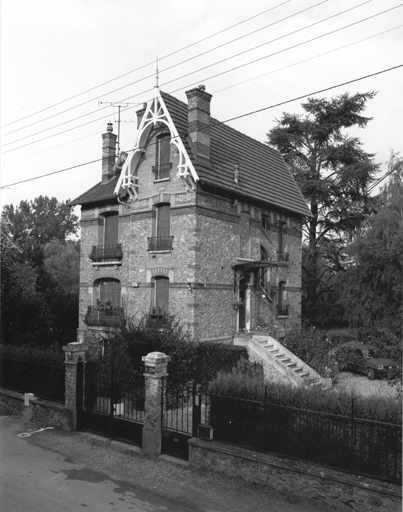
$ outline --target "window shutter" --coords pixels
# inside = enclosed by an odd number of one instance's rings
[[[157,164],[158,166],[162,166],[170,163],[170,136],[168,135],[164,135],[158,138],[158,143]]]
[[[114,245],[118,244],[118,214],[114,213],[105,217],[105,241],[104,245]]]
[[[169,279],[164,277],[156,277],[155,280],[155,288],[156,304],[155,308],[158,315],[163,314],[168,314],[169,308]]]
[[[106,280],[101,280],[99,285],[100,289],[99,295],[100,301],[104,306],[109,303],[114,307],[120,307],[121,303],[121,285],[118,280],[110,279],[104,279]]]
[[[170,236],[170,205],[162,205],[157,208],[157,237],[165,237]]]
[[[98,217],[98,245],[104,245],[104,220],[106,220],[102,217]]]

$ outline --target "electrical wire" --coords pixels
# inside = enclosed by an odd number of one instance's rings
[[[375,76],[403,67],[403,63],[402,64],[373,73],[335,85],[319,90],[298,96],[288,100],[252,111],[227,119],[224,121],[214,121],[213,125],[223,124],[232,121],[267,110],[311,96],[353,83]],[[88,165],[102,160],[102,158],[94,160],[49,173],[6,185],[0,187],[0,189],[6,188],[23,183],[39,179],[70,170]],[[140,148],[134,148],[136,149],[126,150],[127,153]]]
[[[154,64],[154,62],[150,62],[135,69],[100,84],[75,95],[28,115],[6,124],[2,126],[4,128],[11,125],[50,109],[94,90],[117,80],[142,69],[150,65]],[[262,15],[286,4],[293,0],[286,0],[286,1],[274,7],[265,10],[217,32],[179,49],[159,58],[159,61],[163,60],[207,40],[238,26]],[[60,113],[63,113],[71,109],[69,109]]]
[[[311,57],[280,68],[278,68],[267,73],[262,74],[243,81],[232,84],[224,88],[213,91],[212,94],[216,94],[228,89],[238,86],[243,84],[283,70],[315,59],[329,54],[339,50],[347,48],[354,45],[379,36],[392,31],[403,27],[403,24],[362,39],[348,44]],[[83,139],[91,136],[95,136],[99,134],[99,132],[94,132],[93,134],[75,139],[72,141],[67,142],[38,152],[32,153],[22,158],[26,158],[38,154],[52,150]],[[130,122],[136,122],[136,120],[131,120]]]
[[[259,58],[241,65],[211,76],[203,80],[205,81],[210,80],[217,77],[238,69],[242,68],[260,61],[309,43],[340,31],[381,15],[392,10],[403,6],[399,5],[391,8],[355,22],[326,33],[315,37],[279,51]],[[295,33],[316,24],[321,22],[315,22],[313,24],[276,39],[222,60],[176,78],[162,84],[167,85],[191,75],[223,62],[274,41]],[[20,149],[27,146],[67,132],[72,130],[103,119],[110,116],[104,116],[64,131],[63,131],[17,147],[3,152],[6,153]],[[5,147],[20,141],[50,130],[78,119],[97,112],[102,109],[97,110],[83,115],[55,126],[16,140],[3,145]],[[148,89],[119,101],[122,102],[132,99],[139,95],[151,91]],[[195,84],[191,84],[169,92],[172,94]],[[135,108],[133,106],[121,110],[121,112]],[[321,21],[324,21],[335,16],[334,15]],[[339,12],[337,15],[343,14]]]
[[[179,66],[206,54],[216,50],[250,35],[296,16],[322,4],[327,2],[329,0],[322,0],[322,1],[308,8],[304,9],[270,24],[227,42],[201,53],[184,60],[160,71],[163,72]],[[100,108],[66,121],[50,127],[5,144],[2,146],[4,147],[56,128],[108,108],[110,107],[108,106]],[[7,136],[63,114],[92,102],[97,98],[91,98],[91,99],[42,119],[25,126],[3,134],[3,137]],[[130,83],[108,92],[104,95],[108,95],[119,91],[144,81],[155,76],[154,73]],[[357,6],[337,14],[338,15],[342,14],[348,11],[372,1],[373,0],[367,0],[364,4],[360,4]],[[154,90],[151,88],[136,95],[142,94]],[[293,34],[294,32],[285,36]],[[213,63],[212,65],[217,65]]]

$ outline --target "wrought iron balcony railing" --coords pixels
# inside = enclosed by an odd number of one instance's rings
[[[158,180],[169,179],[170,175],[170,172],[172,168],[172,163],[167,163],[165,164],[157,165],[152,167],[152,171],[154,172],[156,182]]]
[[[124,312],[122,307],[106,306],[100,305],[98,306],[88,306],[86,314],[84,316],[83,320],[86,325],[92,326],[116,327],[120,325],[124,318]]]
[[[148,251],[170,251],[172,250],[173,240],[174,236],[164,236],[162,237],[148,237]]]
[[[119,261],[123,259],[123,254],[121,244],[117,244],[115,245],[105,245],[93,246],[89,257],[92,261],[97,262],[107,261],[112,260],[119,260]]]
[[[276,255],[278,263],[279,262],[289,262],[289,253],[287,252],[283,252],[277,251]]]
[[[277,305],[277,315],[280,316],[289,316],[289,306],[288,304],[286,305]]]

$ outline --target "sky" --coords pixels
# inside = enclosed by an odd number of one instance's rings
[[[44,194],[62,201],[75,198],[101,180],[102,135],[108,122],[114,123],[114,132],[118,131],[118,105],[121,105],[120,150],[132,149],[136,127],[136,108],[151,97],[156,81],[156,60],[158,56],[159,88],[186,102],[185,91],[202,83],[212,95],[211,112],[213,117],[262,142],[284,112],[303,114],[302,104],[308,97],[329,98],[345,93],[377,91],[376,97],[368,102],[365,115],[374,118],[365,129],[348,130],[349,135],[360,137],[365,151],[375,154],[376,161],[381,164],[379,176],[386,172],[390,150],[402,150],[403,103],[402,98],[403,67],[315,94],[319,91],[403,64],[403,0],[252,0],[246,3],[238,0],[168,0],[2,0],[1,5],[1,204],[18,204]]]

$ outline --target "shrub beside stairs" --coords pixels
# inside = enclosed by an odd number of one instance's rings
[[[253,338],[245,337],[234,337],[234,344],[247,347],[251,360],[260,361],[263,363],[265,378],[269,377],[269,380],[273,380],[273,373],[265,369],[265,365],[269,365],[282,375],[282,380],[288,380],[292,385],[299,386],[303,385],[308,386],[320,386],[324,389],[328,389],[332,386],[332,382],[330,378],[323,378],[313,369],[271,336],[267,335],[253,335]]]

